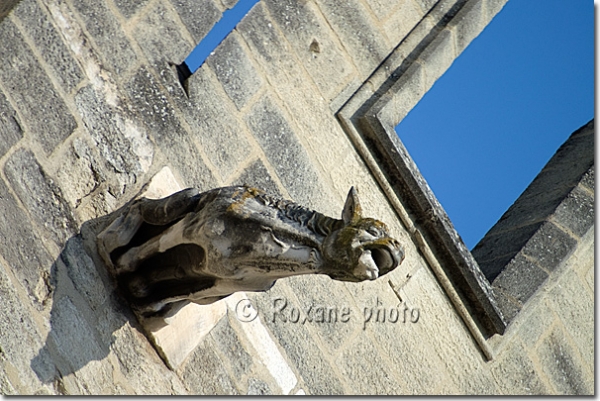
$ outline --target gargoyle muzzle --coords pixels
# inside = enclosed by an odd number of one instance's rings
[[[391,244],[387,245],[375,245],[371,247],[364,247],[369,250],[370,249],[373,260],[379,271],[379,276],[383,275],[396,268],[404,259],[404,254],[399,246],[393,246],[396,244]]]

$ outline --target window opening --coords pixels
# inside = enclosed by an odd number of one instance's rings
[[[216,48],[237,25],[259,0],[239,0],[233,7],[223,12],[221,19],[216,23],[208,33],[192,51],[182,63],[176,66],[180,82],[185,88],[185,82],[193,73],[197,71]]]
[[[589,121],[594,116],[594,29],[593,4],[573,1],[567,5],[559,0],[550,0],[541,7],[536,2],[509,2],[484,31],[471,44],[396,128],[397,133],[469,249],[473,248],[524,190],[573,131]]]

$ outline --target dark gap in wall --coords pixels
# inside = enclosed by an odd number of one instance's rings
[[[187,80],[205,61],[214,51],[217,47],[237,25],[259,0],[239,0],[234,7],[225,11],[220,19],[180,65],[175,65],[179,80],[187,95],[188,93],[187,84]]]

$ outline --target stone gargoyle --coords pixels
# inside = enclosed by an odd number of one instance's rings
[[[121,290],[135,311],[145,317],[170,317],[187,303],[210,304],[237,291],[265,291],[272,287],[277,279],[303,274],[324,274],[336,280],[355,282],[374,279],[395,269],[403,260],[404,254],[399,242],[390,237],[386,225],[375,219],[363,218],[356,190],[352,188],[349,192],[340,221],[286,200],[281,200],[252,187],[236,186],[215,189],[202,193],[192,188],[183,190],[165,198],[155,200],[143,198],[132,201],[112,223],[98,235],[98,250],[111,270]]]

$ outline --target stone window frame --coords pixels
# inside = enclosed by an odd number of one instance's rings
[[[395,128],[474,38],[479,34],[508,0],[439,0],[371,75],[336,112],[336,116],[351,141],[376,179],[429,265],[486,357],[491,360],[493,352],[486,340],[494,334],[503,334],[508,324],[498,305],[492,288],[473,256],[460,238],[443,208],[431,190],[396,133]]]

